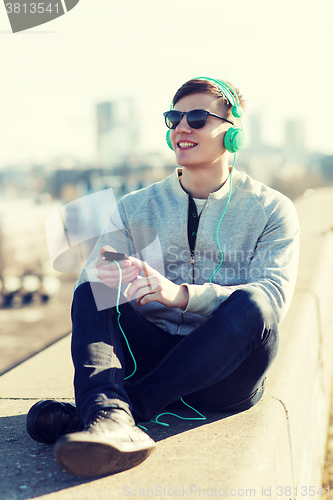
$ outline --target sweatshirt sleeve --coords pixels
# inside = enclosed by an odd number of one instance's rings
[[[279,323],[281,322],[289,307],[294,290],[297,275],[299,252],[299,224],[296,210],[293,204],[288,198],[283,198],[268,219],[265,227],[257,242],[249,268],[249,279],[246,283],[225,286],[212,283],[206,283],[202,285],[186,284],[189,294],[189,300],[186,309],[182,311],[196,313],[208,318],[235,290],[259,289],[266,294],[271,303]]]

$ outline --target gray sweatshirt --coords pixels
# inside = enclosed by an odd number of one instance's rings
[[[102,246],[111,245],[115,250],[144,259],[151,266],[176,284],[186,284],[189,292],[189,301],[186,310],[166,307],[155,301],[139,307],[132,300],[132,304],[145,317],[171,334],[185,335],[205,322],[213,313],[235,290],[255,288],[261,290],[269,299],[279,322],[284,318],[290,304],[296,280],[299,248],[299,223],[294,205],[287,197],[235,169],[232,175],[232,192],[229,204],[217,233],[217,228],[228,199],[229,191],[229,180],[217,191],[209,194],[200,216],[196,239],[195,251],[191,254],[187,233],[189,198],[179,183],[181,169],[177,168],[174,174],[159,182],[123,197],[111,215],[107,226],[97,242],[74,288],[87,281],[100,281],[95,274],[94,262]],[[217,238],[223,253],[223,263],[219,270],[214,274],[222,259]]]

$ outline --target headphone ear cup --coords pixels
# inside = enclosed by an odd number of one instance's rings
[[[231,153],[235,153],[239,151],[244,147],[245,143],[245,134],[242,128],[232,127],[228,129],[224,138],[224,148]]]
[[[170,149],[173,150],[173,148],[170,137],[170,130],[168,130],[166,134],[166,141]]]

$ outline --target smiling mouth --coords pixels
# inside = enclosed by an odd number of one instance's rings
[[[182,141],[178,143],[177,144],[178,148],[183,149],[190,149],[195,147],[198,145],[195,143]]]

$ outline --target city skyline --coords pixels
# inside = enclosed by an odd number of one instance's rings
[[[329,24],[333,11],[332,4],[326,0],[319,1],[314,8],[298,1],[291,4],[284,0],[267,4],[264,0],[255,0],[249,4],[244,0],[236,1],[237,20],[235,28],[231,16],[225,19],[226,2],[213,0],[208,8],[195,0],[189,9],[172,0],[165,6],[160,2],[147,0],[139,4],[132,0],[123,5],[112,6],[108,0],[100,0],[96,5],[83,0],[72,11],[44,26],[16,34],[11,33],[5,10],[0,11],[0,29],[3,75],[0,103],[0,129],[2,140],[0,168],[13,163],[50,161],[56,157],[67,156],[90,162],[97,159],[95,108],[98,102],[130,98],[135,102],[140,125],[138,132],[142,153],[159,152],[166,157],[174,158],[165,143],[165,128],[162,113],[169,108],[172,95],[183,82],[195,76],[210,76],[230,80],[239,87],[246,100],[247,110],[244,116],[244,129],[248,131],[250,114],[259,114],[262,119],[262,141],[279,147],[284,142],[284,123],[288,120],[303,120],[306,149],[333,155],[329,123],[331,103],[325,101],[331,86],[331,70],[327,63],[331,54],[332,40]],[[315,82],[310,79],[309,74],[315,75]]]

